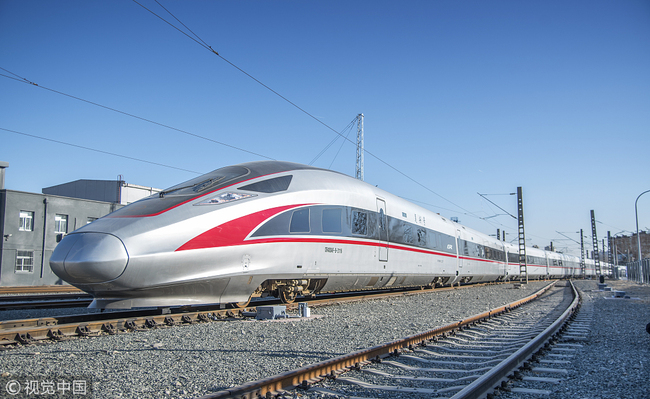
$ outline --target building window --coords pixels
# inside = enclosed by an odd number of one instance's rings
[[[34,225],[33,221],[34,217],[34,212],[30,211],[20,211],[20,221],[19,230],[22,231],[33,231],[33,227]]]
[[[16,257],[16,263],[15,272],[20,273],[33,273],[33,269],[34,251],[24,251],[18,250]]]
[[[87,220],[87,224],[89,224],[93,222],[99,218],[92,217],[88,217]]]
[[[55,233],[67,233],[68,216],[66,215],[56,214],[55,217]]]

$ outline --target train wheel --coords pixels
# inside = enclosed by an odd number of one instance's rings
[[[291,291],[284,286],[279,288],[279,295],[282,302],[288,304],[289,304],[294,302],[297,296],[296,292]]]
[[[252,296],[248,298],[248,300],[241,302],[233,303],[233,305],[237,308],[243,308],[247,307],[250,303]]]

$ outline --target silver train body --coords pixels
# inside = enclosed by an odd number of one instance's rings
[[[224,167],[129,205],[65,236],[51,256],[50,267],[60,278],[95,296],[91,307],[120,308],[187,305],[209,303],[246,303],[252,297],[275,295],[290,303],[296,296],[316,293],[505,280],[519,278],[518,248],[466,227],[366,183],[336,172],[286,162],[262,161]],[[580,258],[527,247],[529,279],[581,276]],[[587,264],[586,276],[595,275],[592,261]]]

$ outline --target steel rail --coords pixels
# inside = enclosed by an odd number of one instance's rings
[[[381,359],[399,353],[405,348],[412,348],[418,345],[422,345],[438,336],[454,331],[463,327],[509,311],[535,299],[541,296],[556,283],[552,282],[532,295],[514,302],[442,327],[394,341],[317,363],[295,370],[290,371],[274,376],[251,382],[201,397],[201,399],[243,398],[250,399],[264,397],[268,393],[272,395],[303,385],[316,382],[329,376],[334,377],[344,371],[359,367],[372,361]]]
[[[102,333],[114,334],[119,331],[136,330],[204,321],[244,317],[244,313],[253,313],[257,306],[282,304],[278,299],[254,301],[253,305],[245,308],[229,308],[223,304],[214,304],[165,308],[153,308],[115,312],[95,313],[17,320],[0,321],[0,345],[26,344],[35,341],[50,339],[59,340],[72,338],[78,336],[100,335]],[[298,302],[305,302],[310,306],[322,306],[339,303],[390,297],[415,295],[423,293],[474,287],[495,283],[482,283],[453,287],[389,291],[379,291],[327,294],[315,299],[303,298],[293,304],[286,304],[288,310],[295,310]],[[56,308],[56,303],[50,303],[48,307]]]
[[[0,296],[0,310],[30,309],[45,308],[85,307],[87,307],[92,301],[92,295],[81,292],[79,293],[51,294],[7,296]]]
[[[545,345],[545,343],[563,327],[567,320],[575,311],[579,307],[580,297],[572,281],[570,282],[574,298],[572,302],[569,306],[556,321],[524,346],[494,367],[488,372],[467,386],[452,397],[452,399],[468,399],[483,398],[486,394],[490,392],[503,381],[507,380],[508,375],[515,370],[519,368],[535,353]]]
[[[0,295],[9,294],[53,293],[68,292],[72,292],[82,294],[85,292],[73,286],[65,285],[55,285],[53,286],[24,286],[0,287]]]
[[[0,303],[0,310],[13,310],[30,309],[57,308],[86,307],[93,301],[90,299],[70,299],[66,300],[36,301],[14,302],[8,302]]]
[[[222,320],[230,318],[242,318],[245,312],[255,310],[255,306],[239,309],[227,308],[219,303],[199,306],[168,308],[155,308],[73,315],[17,320],[0,321],[0,345],[25,344],[35,341],[49,339],[60,340],[80,336],[98,335],[102,333],[115,334],[119,331],[136,330],[193,323],[214,320]],[[297,307],[297,305],[290,305],[288,309]],[[260,300],[260,305],[267,304]]]

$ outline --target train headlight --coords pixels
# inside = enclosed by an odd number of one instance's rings
[[[234,201],[256,196],[255,194],[246,194],[231,192],[226,192],[214,197],[208,199],[196,204],[197,205],[216,205]]]

